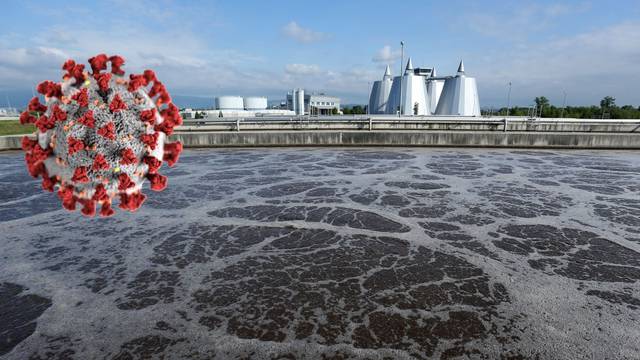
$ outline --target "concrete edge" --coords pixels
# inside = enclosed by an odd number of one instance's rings
[[[176,133],[170,137],[171,141],[180,140],[186,148],[273,147],[378,147],[382,146],[393,147],[467,147],[490,148],[534,148],[640,150],[640,134],[616,133],[564,133],[530,132],[460,131],[396,131],[299,131],[277,132],[194,132]],[[0,136],[0,150],[21,150],[21,140],[24,135]]]

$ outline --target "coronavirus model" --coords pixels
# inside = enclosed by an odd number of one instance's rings
[[[126,76],[122,68],[124,61],[123,57],[101,54],[89,59],[91,73],[85,70],[85,66],[68,59],[61,68],[66,71],[61,82],[44,81],[37,86],[37,91],[44,96],[45,104],[40,103],[39,98],[35,96],[20,117],[21,124],[32,123],[37,127],[36,139],[24,136],[22,144],[29,173],[34,177],[42,176],[42,187],[52,193],[56,188],[64,209],[74,211],[78,203],[82,207],[81,212],[88,217],[96,214],[96,205],[100,205],[100,216],[109,216],[113,214],[112,202],[116,197],[122,210],[136,211],[147,197],[141,191],[145,179],[149,180],[151,190],[162,191],[167,186],[167,178],[158,172],[164,160],[172,167],[182,150],[181,142],[167,143],[167,138],[183,120],[165,87],[152,70],[145,70],[143,74]],[[109,64],[111,71],[106,73]]]

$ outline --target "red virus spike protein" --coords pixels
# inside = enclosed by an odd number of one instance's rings
[[[165,87],[151,70],[147,70],[142,74],[125,76],[123,57],[100,54],[88,60],[92,73],[85,71],[85,65],[69,60],[63,64],[64,75],[61,83],[46,81],[37,86],[37,91],[44,96],[47,105],[41,104],[37,98],[32,99],[20,119],[22,124],[34,123],[38,129],[35,138],[24,136],[22,144],[29,173],[35,177],[43,177],[42,188],[50,192],[56,190],[64,208],[72,212],[78,208],[84,216],[94,216],[99,206],[101,217],[114,215],[113,201],[119,201],[118,208],[135,212],[147,197],[141,192],[143,183],[148,179],[151,190],[162,191],[167,186],[167,178],[159,173],[163,160],[171,166],[178,160],[183,145],[178,142],[170,143],[166,142],[174,127],[181,124],[182,120]],[[107,72],[109,64],[111,71]]]

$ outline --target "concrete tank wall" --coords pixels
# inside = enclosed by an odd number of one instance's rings
[[[581,121],[576,119],[538,120],[508,119],[488,118],[450,117],[421,117],[409,116],[401,117],[386,115],[380,116],[353,118],[346,116],[328,116],[311,120],[284,116],[266,117],[259,119],[243,119],[240,123],[243,131],[279,131],[302,130],[370,130],[415,131],[496,131],[559,132],[579,132],[636,133],[640,135],[640,120],[622,120],[618,121],[610,120],[597,121],[586,119]],[[225,131],[236,130],[236,120],[217,119],[213,120],[224,120],[202,124],[201,121],[186,120],[183,126],[178,127],[176,131]],[[215,110],[213,116],[218,116]]]
[[[17,150],[21,149],[21,142],[24,135],[10,135],[8,136],[0,136],[0,150]]]
[[[507,122],[508,130],[504,132],[504,123],[494,121],[440,122],[416,122],[388,121],[375,126],[383,126],[370,131],[372,123],[366,122],[343,123],[329,121],[308,123],[256,121],[237,121],[218,121],[203,125],[179,126],[171,137],[172,140],[181,140],[188,147],[279,146],[439,146],[462,147],[514,147],[589,149],[640,149],[640,126],[637,122],[595,123],[570,121],[564,122],[545,122],[537,124],[523,121],[517,122]],[[21,148],[21,140],[24,135],[0,136],[0,150],[17,150]]]
[[[259,146],[430,146],[453,147],[494,147],[517,148],[558,148],[581,149],[640,149],[640,137],[636,134],[583,134],[561,133],[542,133],[520,132],[516,133],[500,132],[464,132],[460,131],[444,132],[355,131],[292,131],[288,132],[207,132],[173,134],[172,138],[181,140],[186,147],[236,147]]]

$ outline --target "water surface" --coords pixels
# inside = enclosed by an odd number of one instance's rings
[[[179,164],[171,170],[163,169],[171,183],[163,193],[146,190],[148,201],[134,214],[119,212],[112,219],[89,218],[62,210],[57,196],[39,190],[39,182],[28,177],[20,153],[0,153],[0,355],[3,359],[170,358],[267,358],[290,359],[312,354],[314,358],[497,358],[637,358],[640,350],[640,161],[638,152],[381,149],[254,149],[186,151]]]

